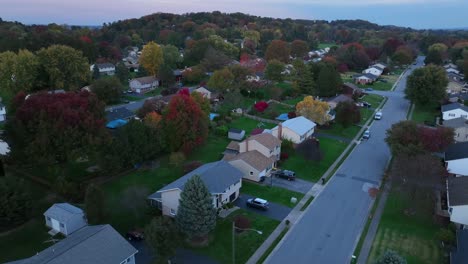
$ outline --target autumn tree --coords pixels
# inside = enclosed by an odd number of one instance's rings
[[[323,102],[318,100],[314,100],[313,96],[306,96],[303,101],[299,102],[296,106],[296,111],[297,115],[301,115],[318,124],[322,125],[326,123],[330,120],[328,112],[329,112],[329,106],[327,102]]]
[[[291,44],[291,56],[295,58],[301,58],[307,54],[308,50],[308,43],[302,40],[294,40]]]
[[[151,76],[157,76],[158,73],[161,66],[164,62],[164,60],[163,49],[156,43],[152,41],[151,41],[143,47],[142,52],[139,59],[139,62]]]
[[[290,53],[287,43],[281,40],[273,40],[270,44],[266,50],[265,55],[265,59],[268,61],[275,59],[283,63],[287,63],[289,61],[289,57]]]
[[[160,129],[160,124],[162,120],[162,115],[156,112],[150,112],[145,116],[143,120],[145,125],[154,130]]]
[[[82,87],[85,83],[89,81],[90,77],[89,65],[87,59],[83,56],[82,52],[74,49],[68,46],[60,45],[52,45],[47,48],[43,48],[36,53],[39,59],[42,80],[51,90],[62,89],[69,91],[75,91]]]
[[[205,72],[203,68],[199,66],[195,66],[185,70],[182,74],[183,77],[186,82],[191,83],[197,83],[197,84],[204,80],[205,77],[206,79],[206,75]]]
[[[149,224],[145,228],[145,239],[149,246],[153,249],[157,256],[157,263],[167,263],[168,259],[175,255],[177,248],[181,246],[182,243],[180,235],[176,225],[175,226],[174,220],[168,217],[157,217],[153,218]]]
[[[102,190],[98,185],[90,184],[87,188],[85,194],[85,210],[87,219],[89,224],[102,224],[104,220],[106,207],[105,202],[105,196]]]
[[[188,93],[182,92],[173,96],[169,104],[163,114],[163,125],[166,137],[167,147],[170,152],[175,152],[181,150],[188,154],[192,149],[202,144],[208,136],[208,119],[205,114],[199,106]]]
[[[272,60],[268,62],[265,73],[265,77],[270,80],[278,82],[282,82],[283,80],[283,76],[282,72],[284,71],[285,67],[284,63],[281,62],[275,59]]]
[[[226,55],[225,54],[210,47],[207,50],[204,57],[201,61],[201,65],[206,71],[210,72],[224,67],[229,64],[232,60]]]
[[[155,98],[152,98],[145,100],[142,107],[137,111],[137,114],[139,118],[144,118],[148,113],[155,112],[161,114],[162,114],[163,111],[166,105],[165,102],[159,99]]]
[[[336,55],[337,58],[340,63],[345,63],[349,69],[358,70],[364,69],[369,66],[370,60],[364,48],[361,44],[357,43],[350,43],[345,45],[344,45],[337,50]]]
[[[453,128],[441,127],[434,128],[430,127],[420,126],[419,129],[419,137],[425,150],[429,152],[442,152],[450,145],[454,143],[454,139],[455,133]]]
[[[441,65],[443,64],[447,57],[447,52],[448,48],[445,44],[441,43],[435,43],[428,48],[428,52],[426,57],[425,59],[425,63],[428,64],[433,63],[431,64]]]
[[[16,87],[13,76],[15,75],[14,67],[10,67],[16,63],[16,59],[17,55],[13,52],[9,51],[5,51],[7,52],[0,53],[0,87],[1,91],[5,94],[9,94],[14,95],[17,88]]]
[[[414,56],[412,51],[409,47],[405,46],[400,46],[395,52],[392,57],[392,61],[397,64],[401,65],[405,65],[412,64],[410,63],[414,60]]]
[[[361,118],[360,111],[360,110],[353,101],[347,101],[343,102],[339,102],[335,109],[336,113],[336,117],[335,121],[340,124],[344,127],[348,127],[353,124],[359,123]]]
[[[394,156],[403,154],[409,156],[420,154],[424,152],[424,148],[419,136],[419,129],[417,124],[413,121],[402,121],[392,125],[392,126],[386,133],[386,138],[385,140],[389,146]]]
[[[212,197],[210,192],[202,180],[199,175],[193,175],[185,184],[182,192],[180,196],[179,205],[176,217],[176,222],[179,230],[191,240],[200,239],[206,239],[208,234],[216,227],[216,211],[213,205]]]
[[[430,65],[425,67],[416,69],[412,73],[408,78],[407,83],[407,87],[405,90],[405,94],[407,98],[417,105],[421,106],[432,107],[439,105],[442,100],[446,97],[446,89],[448,82],[445,71],[442,67],[437,66],[433,65]]]
[[[216,90],[220,92],[228,92],[232,90],[233,86],[234,75],[226,68],[223,69],[215,71],[208,81],[207,86],[212,89]]]
[[[27,50],[21,50],[16,54],[10,51],[0,53],[0,90],[6,95],[13,95],[20,91],[30,91],[38,85],[39,61],[36,55]]]
[[[91,86],[91,90],[98,98],[100,100],[108,104],[119,102],[124,88],[120,82],[116,77],[109,77],[107,78],[102,78],[97,80],[93,82]]]

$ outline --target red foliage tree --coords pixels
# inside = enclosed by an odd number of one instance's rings
[[[403,42],[398,39],[393,38],[389,38],[384,44],[382,48],[385,53],[390,56],[396,51],[398,47],[404,44]]]
[[[296,117],[297,116],[296,112],[292,111],[293,112],[288,112],[288,118],[291,119]]]
[[[366,47],[365,50],[366,53],[370,59],[374,61],[378,59],[380,59],[379,58],[381,54],[381,49],[378,47]]]
[[[349,71],[349,70],[348,66],[344,63],[342,63],[338,65],[337,69],[340,73],[344,73]]]
[[[163,114],[163,126],[165,131],[167,146],[171,152],[182,151],[186,154],[190,153],[194,147],[201,145],[206,139],[208,135],[208,118],[199,106],[190,95],[183,91],[173,96],[169,104]]]
[[[265,57],[267,61],[270,61],[274,59],[278,60],[284,63],[288,63],[289,59],[290,51],[286,42],[281,40],[273,40],[267,48],[267,49],[265,53]]]
[[[430,152],[441,152],[445,150],[448,146],[454,142],[454,130],[450,128],[442,127],[433,128],[427,127],[420,127],[419,132],[419,136],[425,149]]]
[[[268,107],[269,106],[267,102],[263,101],[260,101],[258,102],[254,105],[254,107],[258,112],[264,112]]]

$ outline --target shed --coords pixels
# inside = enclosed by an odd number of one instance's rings
[[[239,141],[243,139],[245,135],[245,130],[238,129],[234,128],[230,128],[228,132],[228,138],[234,140],[239,140]]]
[[[49,208],[44,214],[46,222],[46,226],[52,228],[52,233],[61,233],[66,236],[87,225],[87,221],[83,210],[68,203],[56,203]]]

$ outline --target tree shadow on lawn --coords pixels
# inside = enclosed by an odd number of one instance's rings
[[[320,148],[320,143],[318,139],[313,138],[305,141],[297,145],[296,148],[297,153],[301,155],[305,160],[314,161],[320,161],[322,160],[324,155],[322,150]]]

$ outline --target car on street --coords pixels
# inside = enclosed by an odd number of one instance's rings
[[[139,241],[144,240],[144,232],[140,229],[135,229],[128,232],[127,232],[126,236],[129,241]]]
[[[363,137],[363,139],[369,139],[371,134],[370,135],[370,130],[368,129],[364,132]]]
[[[274,172],[274,175],[279,178],[286,179],[290,181],[295,180],[296,178],[295,172],[288,170],[279,170]]]
[[[382,116],[382,112],[380,111],[379,111],[375,114],[374,119],[377,120],[381,120]]]
[[[246,201],[246,205],[249,207],[255,208],[263,210],[268,210],[269,205],[268,201],[260,198],[251,198]]]
[[[373,88],[365,88],[365,91],[373,91]]]

